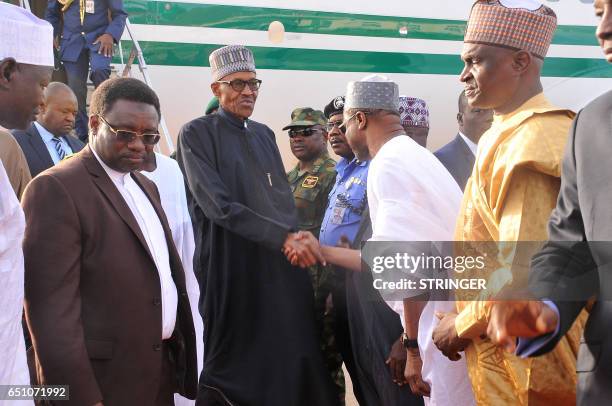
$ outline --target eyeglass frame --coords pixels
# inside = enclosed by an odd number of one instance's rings
[[[341,125],[345,122],[343,121],[336,121],[332,122],[327,122],[325,128],[325,129],[329,134],[334,128],[338,128],[338,129],[342,134],[346,134],[346,127]]]
[[[248,81],[241,79],[233,79],[232,81],[228,81],[218,80],[214,83],[226,84],[230,86],[233,90],[237,92],[243,92],[247,84],[251,92],[255,92],[259,90],[263,81],[261,79],[253,78],[254,79],[249,79]],[[243,85],[241,89],[236,89],[232,83],[239,81],[243,83]],[[253,82],[257,83],[257,87],[258,88],[254,89],[249,85],[249,82],[253,83]]]
[[[370,112],[358,111],[351,116],[347,119],[342,122],[338,127],[339,130],[340,128],[341,132],[343,127],[344,129],[343,133],[346,133],[346,128],[349,122],[354,118],[360,113],[363,113],[364,115],[368,115],[369,113]]]
[[[115,136],[116,139],[120,141],[128,144],[134,141],[138,137],[140,138],[144,145],[155,145],[159,142],[161,138],[161,134],[159,132],[155,133],[148,133],[140,134],[136,132],[128,130],[116,129],[108,123],[108,122],[102,115],[98,114],[97,116],[109,129]],[[145,136],[154,136],[155,141],[153,143],[145,142]],[[119,136],[119,132],[126,133],[131,133],[129,140]]]

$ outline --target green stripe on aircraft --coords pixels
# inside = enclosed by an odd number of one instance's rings
[[[384,52],[328,50],[312,49],[265,47],[249,47],[254,53],[258,68],[264,69],[345,72],[397,73],[416,74],[435,74],[458,75],[463,65],[458,55]],[[147,64],[155,65],[209,67],[208,55],[221,44],[202,44],[140,41]],[[545,62],[542,76],[553,77],[601,78],[612,78],[612,68],[604,59],[582,58],[570,58],[548,57]],[[130,41],[122,41],[125,56],[129,54]]]
[[[125,5],[132,22],[138,24],[164,25],[236,29],[266,31],[270,22],[277,20],[283,23],[287,32],[318,34],[375,37],[462,41],[466,22],[461,20],[450,20],[386,16],[272,8],[155,1],[139,0],[128,0]],[[559,25],[552,43],[560,45],[597,45],[594,26],[568,25]],[[407,28],[407,34],[403,35],[399,32],[402,27]]]

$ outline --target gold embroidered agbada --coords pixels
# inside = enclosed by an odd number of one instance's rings
[[[456,241],[547,241],[547,225],[550,213],[555,206],[560,186],[560,169],[562,157],[574,112],[552,106],[543,94],[538,94],[512,113],[505,115],[496,115],[492,126],[480,140],[475,167],[466,187],[455,235]],[[457,292],[458,315],[455,324],[459,336],[473,340],[465,351],[470,377],[477,403],[485,406],[508,405],[547,405],[562,406],[575,404],[576,375],[575,370],[576,356],[584,322],[584,314],[552,353],[538,358],[522,359],[506,352],[480,337],[485,332],[491,303]],[[534,252],[514,252],[513,244],[507,244],[494,255],[496,266],[488,265],[484,276],[481,270],[477,277],[484,277],[491,281],[497,277],[497,289],[511,282],[498,275],[492,276],[492,270],[514,267],[513,261],[520,257],[528,260]],[[458,243],[458,247],[466,247],[470,244]]]

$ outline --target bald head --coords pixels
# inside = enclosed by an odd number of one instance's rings
[[[37,121],[46,129],[55,136],[59,137],[67,135],[73,130],[76,116],[78,109],[78,103],[75,95],[71,89],[66,85],[60,82],[52,82],[46,88],[44,92],[42,105],[40,107],[40,113]]]
[[[76,102],[76,96],[70,87],[65,84],[61,82],[52,82],[44,89],[44,102],[48,103],[49,100],[53,100],[55,98],[72,98]]]

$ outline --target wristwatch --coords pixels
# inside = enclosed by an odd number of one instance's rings
[[[406,333],[404,331],[401,336],[401,340],[403,347],[407,349],[414,348],[419,348],[419,347],[417,339],[410,339]]]

